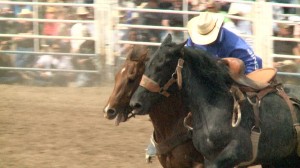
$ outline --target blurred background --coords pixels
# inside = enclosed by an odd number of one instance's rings
[[[244,38],[253,48],[256,54],[263,58],[264,67],[277,67],[279,76],[278,80],[289,85],[299,85],[300,59],[300,7],[299,0],[274,0],[270,1],[260,0],[256,1],[246,0],[236,1],[224,0],[114,0],[1,0],[0,5],[0,83],[10,84],[14,83],[39,86],[66,86],[83,87],[96,86],[102,82],[112,82],[116,70],[126,57],[126,52],[130,46],[136,44],[147,45],[150,51],[154,51],[166,34],[171,33],[175,42],[183,42],[188,36],[186,26],[189,19],[197,15],[202,11],[206,11],[222,13],[226,18],[224,26]]]

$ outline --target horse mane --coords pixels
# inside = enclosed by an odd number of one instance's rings
[[[187,47],[185,47],[184,52],[186,56],[185,55],[185,60],[189,63],[190,67],[194,74],[194,76],[197,81],[197,83],[201,83],[203,84],[213,92],[219,94],[223,94],[228,92],[228,88],[232,83],[232,79],[230,78],[227,66],[218,62],[220,59],[213,56],[209,53],[203,50],[195,49]]]
[[[133,45],[131,49],[129,51],[127,57],[128,60],[136,61],[140,61],[142,57],[143,57],[148,54],[148,51],[146,46],[142,45]]]

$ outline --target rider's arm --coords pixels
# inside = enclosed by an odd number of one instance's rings
[[[260,58],[254,54],[253,50],[249,49],[248,50],[244,49],[236,49],[231,52],[230,57],[234,57],[243,60],[244,63],[246,68],[245,73],[246,74],[247,74],[257,69],[262,68],[261,65],[261,58]]]

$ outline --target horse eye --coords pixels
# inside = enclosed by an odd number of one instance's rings
[[[132,74],[128,75],[128,76],[127,80],[128,78],[128,83],[133,83],[136,79],[136,74]]]
[[[134,78],[128,78],[128,83],[132,83],[136,80]]]

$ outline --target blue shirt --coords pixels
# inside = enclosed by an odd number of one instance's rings
[[[245,73],[246,74],[247,74],[257,69],[262,68],[262,62],[261,58],[255,55],[251,47],[240,37],[226,29],[222,27],[220,31],[219,35],[216,41],[210,44],[206,45],[199,45],[192,42],[191,38],[188,38],[188,40],[186,46],[204,50],[208,52],[217,57],[221,58],[232,57],[241,59],[244,63],[246,68]]]

